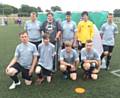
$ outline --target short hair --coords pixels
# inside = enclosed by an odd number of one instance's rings
[[[37,16],[36,12],[31,12],[30,15],[36,15]]]
[[[112,13],[108,13],[108,15],[114,15]]]
[[[94,41],[90,40],[86,40],[86,43],[92,43]]]
[[[71,47],[72,46],[72,42],[70,41],[65,41],[65,47]]]
[[[85,11],[83,12],[82,12],[81,16],[83,17],[85,15],[89,16],[88,15],[88,13],[89,12]]]
[[[108,19],[108,16],[113,16],[113,14],[112,13],[108,13],[107,17]]]
[[[50,15],[54,16],[55,15],[51,12],[49,12],[48,11],[47,16]]]
[[[43,37],[43,39],[49,39],[49,34],[44,34]]]
[[[71,16],[71,12],[69,10],[68,12],[67,10],[66,15]]]
[[[19,36],[20,36],[26,33],[28,35],[27,31],[21,31],[23,32],[19,32]]]
[[[112,13],[108,13],[108,16],[113,16],[113,14]]]

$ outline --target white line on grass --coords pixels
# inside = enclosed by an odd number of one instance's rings
[[[116,73],[119,72],[120,72],[120,69],[116,69],[118,70],[114,70],[109,73],[111,73],[116,76],[120,77],[120,74]]]

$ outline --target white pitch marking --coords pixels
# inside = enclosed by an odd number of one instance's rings
[[[116,76],[120,77],[120,74],[116,73],[119,72],[120,72],[120,69],[116,69],[118,70],[114,70],[109,73],[111,73]]]

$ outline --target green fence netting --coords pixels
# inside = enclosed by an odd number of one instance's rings
[[[89,12],[89,19],[96,25],[99,30],[101,26],[105,21],[106,23],[108,12],[104,11],[103,11],[99,12]],[[54,16],[55,20],[60,21],[58,22],[63,22],[61,21],[65,20],[65,12],[54,12]],[[81,12],[72,12],[72,20],[76,22],[77,25],[79,21],[80,21],[81,17]],[[38,20],[43,23],[47,18],[47,13],[43,12],[39,12],[38,15]]]

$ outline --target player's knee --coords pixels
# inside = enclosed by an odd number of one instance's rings
[[[104,54],[106,56],[110,53],[107,51],[105,51]]]
[[[7,75],[10,76],[14,76],[17,72],[17,70],[13,68],[9,68],[6,72]]]
[[[99,73],[100,70],[96,69],[95,69],[91,72],[94,74]]]
[[[51,76],[47,76],[47,82],[50,83],[52,78]]]
[[[25,80],[25,84],[29,86],[30,85],[32,84],[32,81],[30,80]]]
[[[70,76],[70,77],[74,82],[77,78],[77,73],[71,73]]]
[[[35,70],[35,73],[38,74],[41,72],[41,67],[39,66],[37,66]]]
[[[85,70],[89,70],[90,68],[90,63],[85,63],[84,62],[83,67]]]
[[[112,53],[109,53],[109,56],[112,56]]]
[[[60,70],[62,71],[66,71],[66,66],[64,65],[60,65]]]
[[[94,80],[97,80],[98,79],[98,75],[96,74],[91,74],[91,78]]]

